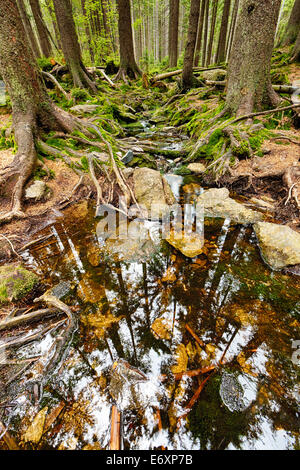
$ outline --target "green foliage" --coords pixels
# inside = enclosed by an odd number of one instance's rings
[[[50,169],[47,171],[41,167],[40,166],[36,168],[33,173],[33,179],[36,180],[40,180],[44,178],[54,179],[55,177],[55,173],[54,171]]]
[[[91,97],[87,90],[79,88],[73,88],[71,92],[71,95],[76,101],[78,103],[83,101],[84,102],[90,99],[91,99]]]
[[[42,57],[37,59],[37,62],[40,69],[46,72],[50,72],[53,68],[53,59],[44,57]]]

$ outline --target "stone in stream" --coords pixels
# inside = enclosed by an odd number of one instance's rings
[[[147,168],[139,168],[134,171],[133,177],[134,187],[134,191],[137,202],[145,207],[154,218],[160,218],[169,212],[169,206],[175,203],[175,198],[169,185],[165,178],[158,171]]]
[[[200,163],[192,163],[187,166],[187,169],[196,174],[201,174],[205,172],[206,170],[206,168],[204,164]]]
[[[247,408],[247,404],[244,401],[244,391],[236,376],[232,373],[225,372],[223,372],[219,391],[221,399],[224,404],[231,412],[242,411]]]
[[[229,197],[229,190],[225,188],[216,189],[218,188],[213,188],[205,191],[197,199],[197,203],[204,206],[204,213],[206,217],[226,218],[231,219],[232,222],[243,225],[252,224],[263,220],[263,215],[260,213],[247,208],[242,204]]]
[[[39,282],[39,278],[33,273],[29,271],[23,267],[17,264],[8,264],[0,267],[0,304],[21,299],[33,290]]]
[[[300,264],[300,234],[287,226],[264,222],[259,222],[254,225],[254,229],[258,240],[262,255],[267,264],[274,269],[277,270],[287,267],[287,266]]]
[[[203,248],[204,242],[203,236],[199,235],[198,233],[194,232],[190,234],[179,231],[171,230],[169,234],[166,239],[167,242],[179,251],[186,257],[193,258],[197,256],[203,252]]]

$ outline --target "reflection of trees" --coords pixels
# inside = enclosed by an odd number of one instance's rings
[[[220,372],[216,373],[208,382],[187,418],[187,425],[194,439],[199,438],[202,448],[225,449],[231,444],[239,448],[243,438],[254,439],[261,434],[260,423],[262,416],[266,417],[272,422],[274,427],[296,432],[296,403],[291,391],[297,379],[295,369],[290,360],[290,338],[297,338],[297,328],[291,313],[297,303],[296,282],[280,274],[271,275],[261,262],[255,247],[250,244],[251,230],[230,227],[225,224],[207,226],[206,252],[198,258],[202,261],[198,265],[191,260],[184,259],[179,253],[172,257],[173,251],[168,247],[141,266],[139,272],[132,265],[113,260],[107,260],[94,269],[87,263],[84,235],[74,236],[68,233],[84,269],[92,273],[93,280],[110,292],[115,294],[116,302],[112,302],[106,296],[105,304],[116,317],[123,316],[129,331],[129,337],[123,334],[119,323],[112,324],[98,348],[108,350],[111,358],[116,354],[146,371],[151,369],[149,353],[152,349],[161,355],[161,372],[169,372],[173,358],[172,353],[177,345],[173,342],[154,338],[151,329],[152,322],[164,313],[169,315],[181,340],[183,344],[193,343],[193,339],[185,329],[185,323],[190,324],[199,337],[207,344],[213,345],[217,351],[205,359],[215,361],[214,354],[224,355],[225,367],[240,373],[251,373],[258,386],[258,395],[254,405],[242,413],[231,413],[221,402],[219,394]],[[48,275],[53,276],[52,269],[54,265],[62,280],[68,271],[76,279],[81,277],[76,256],[72,261],[69,245],[62,236],[59,241],[66,247],[64,252],[58,241],[48,248],[48,264],[44,264],[45,249],[32,254],[36,265]],[[142,397],[136,394],[136,406],[139,410],[138,414],[128,410],[126,422],[130,423],[131,415],[135,416],[134,426],[127,426],[128,440],[138,442],[139,436],[153,436],[153,430],[144,418],[143,410],[146,405]],[[166,393],[172,382],[165,382],[164,408],[162,415],[164,427],[168,426],[168,411],[180,386],[176,384],[171,394]],[[267,353],[266,371],[260,371],[255,364],[255,354],[262,346]],[[194,377],[181,400],[182,407],[189,401],[202,378]],[[84,346],[92,339],[88,336],[80,336],[79,341],[86,351],[82,360],[87,364],[91,363],[88,356],[97,348],[97,341],[92,349]],[[176,270],[176,280],[173,284],[160,282],[169,265]],[[189,367],[200,367],[204,356],[198,352],[193,359],[189,358]],[[247,326],[249,332],[243,343],[239,338]],[[235,311],[238,304],[242,310],[244,318]],[[93,310],[94,306],[87,304],[86,311]],[[61,264],[58,260],[68,259],[68,263]],[[238,338],[240,345],[232,347]],[[112,342],[115,352],[109,347]]]

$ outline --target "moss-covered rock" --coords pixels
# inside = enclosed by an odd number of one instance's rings
[[[21,266],[16,264],[11,264],[0,267],[0,304],[6,303],[12,301],[19,300],[30,292],[39,282],[39,278],[33,273],[27,270]]]

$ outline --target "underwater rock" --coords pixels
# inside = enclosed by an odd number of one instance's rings
[[[46,183],[42,181],[37,180],[25,190],[25,198],[28,199],[41,200],[46,194],[48,189]]]
[[[134,191],[137,202],[145,207],[150,212],[154,218],[160,218],[168,212],[169,206],[175,203],[175,199],[168,183],[164,177],[158,171],[148,168],[139,168],[135,170],[133,177],[134,185]]]
[[[247,208],[242,204],[229,197],[229,191],[225,188],[216,189],[216,187],[205,191],[197,199],[197,203],[204,205],[204,212],[206,217],[214,217],[229,218],[233,222],[244,225],[250,224],[261,221],[263,219],[263,215],[256,211]]]
[[[157,251],[160,244],[160,240],[153,240],[153,237],[150,232],[151,228],[143,221],[137,219],[132,221],[127,225],[126,221],[122,226],[118,228],[118,234],[121,234],[121,237],[116,234],[112,234],[106,241],[105,246],[105,251],[111,256],[116,257],[119,261],[136,262],[142,262],[152,257]]]
[[[260,222],[254,225],[254,229],[258,240],[262,255],[265,260],[273,269],[278,270],[288,266],[300,264],[300,234],[287,226],[264,222]]]
[[[30,292],[39,282],[39,278],[35,274],[31,272],[19,265],[15,264],[11,264],[0,267],[0,304],[5,303],[11,301],[19,300]]]
[[[247,405],[244,401],[244,391],[236,376],[233,373],[223,372],[220,387],[220,396],[225,406],[232,412],[238,411],[242,411],[246,409]]]
[[[184,231],[179,231],[171,230],[169,234],[166,239],[167,242],[179,251],[186,257],[193,258],[197,256],[203,252],[203,248],[204,242],[203,237],[195,232],[189,234],[182,232]]]

